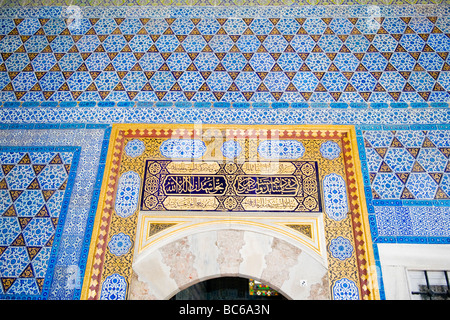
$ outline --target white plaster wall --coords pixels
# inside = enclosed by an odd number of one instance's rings
[[[239,276],[256,279],[266,283],[290,299],[329,299],[329,288],[327,268],[300,246],[295,246],[283,240],[261,233],[250,231],[227,229],[219,229],[195,233],[176,239],[159,248],[142,252],[142,258],[138,257],[133,266],[133,273],[128,299],[167,299],[187,287],[201,281],[220,276]],[[300,280],[307,280],[307,286],[302,286]]]
[[[378,248],[382,272],[384,287],[387,300],[411,300],[409,280],[407,270],[450,270],[450,245],[441,244],[378,244]]]

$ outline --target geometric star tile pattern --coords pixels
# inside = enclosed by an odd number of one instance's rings
[[[0,38],[0,90],[4,99],[23,101],[107,100],[122,101],[202,101],[253,102],[257,101],[318,102],[384,102],[404,101],[409,102],[450,101],[450,79],[450,28],[437,17],[383,17],[375,19],[376,27],[372,28],[366,18],[159,18],[99,18],[82,18],[76,25],[67,25],[63,18],[1,19]]]
[[[0,276],[0,296],[5,297],[19,295],[42,295],[44,285],[48,284],[51,268],[50,258],[55,241],[56,230],[64,218],[64,214],[60,214],[74,156],[74,151],[53,151],[41,152],[31,151],[24,148],[20,151],[7,151],[5,146],[0,154]]]
[[[431,130],[427,131],[417,130],[407,130],[389,131],[364,131],[363,133],[370,179],[372,188],[372,199],[426,199],[431,200],[450,199],[450,191],[448,182],[450,181],[450,132],[446,130]]]
[[[171,1],[159,0],[98,0],[94,1],[90,0],[72,0],[69,4],[80,6],[90,6],[94,5],[103,6],[191,6],[194,4],[197,6],[253,6],[257,5],[262,6],[299,6],[318,5],[322,6],[333,5],[385,5],[387,1],[379,0],[291,0],[271,0],[273,1],[263,0],[254,1],[248,0],[203,0],[199,1],[185,0],[175,0]],[[3,5],[10,6],[54,6],[67,5],[68,1],[60,0],[10,0]],[[389,5],[415,4],[440,4],[445,3],[445,0],[390,0]]]

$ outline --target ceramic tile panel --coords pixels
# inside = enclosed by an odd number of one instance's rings
[[[424,126],[420,130],[407,126],[399,126],[392,130],[362,130],[359,138],[360,148],[365,149],[362,155],[367,198],[372,221],[372,236],[375,242],[438,243],[450,243],[449,218],[450,199],[448,185],[450,177],[448,129],[444,130],[443,126]]]
[[[2,9],[0,44],[2,59],[0,63],[1,101],[105,101],[282,102],[450,102],[448,46],[450,45],[448,13],[450,6],[418,6],[399,6],[396,11],[387,6],[380,6],[375,14],[368,6],[330,7],[313,6],[303,7],[155,7],[105,7],[103,12],[99,7],[75,7],[80,11],[72,14],[72,7],[28,7],[26,13],[17,8]]]
[[[76,147],[46,148],[30,147],[1,147],[0,152],[1,173],[0,179],[2,203],[0,223],[2,230],[0,265],[1,275],[1,298],[18,297],[25,298],[29,296],[48,298],[54,263],[64,224],[68,207],[67,203],[71,193],[75,176],[75,170],[71,169],[77,167],[80,149]]]
[[[90,234],[96,209],[102,171],[106,150],[104,141],[106,128],[93,128],[51,129],[42,125],[40,129],[28,130],[24,129],[8,130],[0,130],[1,170],[1,194],[2,198],[0,224],[2,231],[0,248],[1,299],[79,299],[86,258],[89,250]]]
[[[130,1],[120,0],[74,0],[69,3],[74,6],[126,6],[194,6],[282,6],[306,6],[313,5],[318,6],[341,5],[353,5],[357,4],[364,5],[385,5],[387,2],[380,0],[358,1],[340,1],[332,0],[328,1],[322,0],[317,1],[307,0],[260,0],[256,2],[252,1],[222,0],[204,0],[200,1],[182,0],[169,1],[147,0],[134,0]],[[3,0],[0,4],[0,6],[10,7],[19,6],[62,6],[67,5],[67,1],[57,0],[44,1],[42,0]],[[400,0],[395,0],[388,3],[392,5],[419,4],[442,4],[448,2],[445,0],[414,0],[410,1]]]

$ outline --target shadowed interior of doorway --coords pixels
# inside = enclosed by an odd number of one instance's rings
[[[253,286],[254,280],[238,277],[220,277],[203,281],[195,284],[179,292],[169,300],[287,300],[284,296],[274,290],[267,287],[264,293],[257,294],[256,291],[249,290]]]

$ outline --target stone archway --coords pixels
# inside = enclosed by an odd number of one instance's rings
[[[330,299],[327,268],[314,257],[303,249],[301,244],[295,245],[279,237],[252,230],[245,230],[231,227],[227,229],[219,228],[208,230],[191,230],[190,235],[182,235],[159,247],[155,248],[150,247],[135,258],[132,275],[129,288],[128,299],[168,299],[180,291],[196,283],[216,277],[231,276],[252,278],[263,282],[279,292],[289,299]],[[306,284],[302,284],[302,280],[306,280]]]

